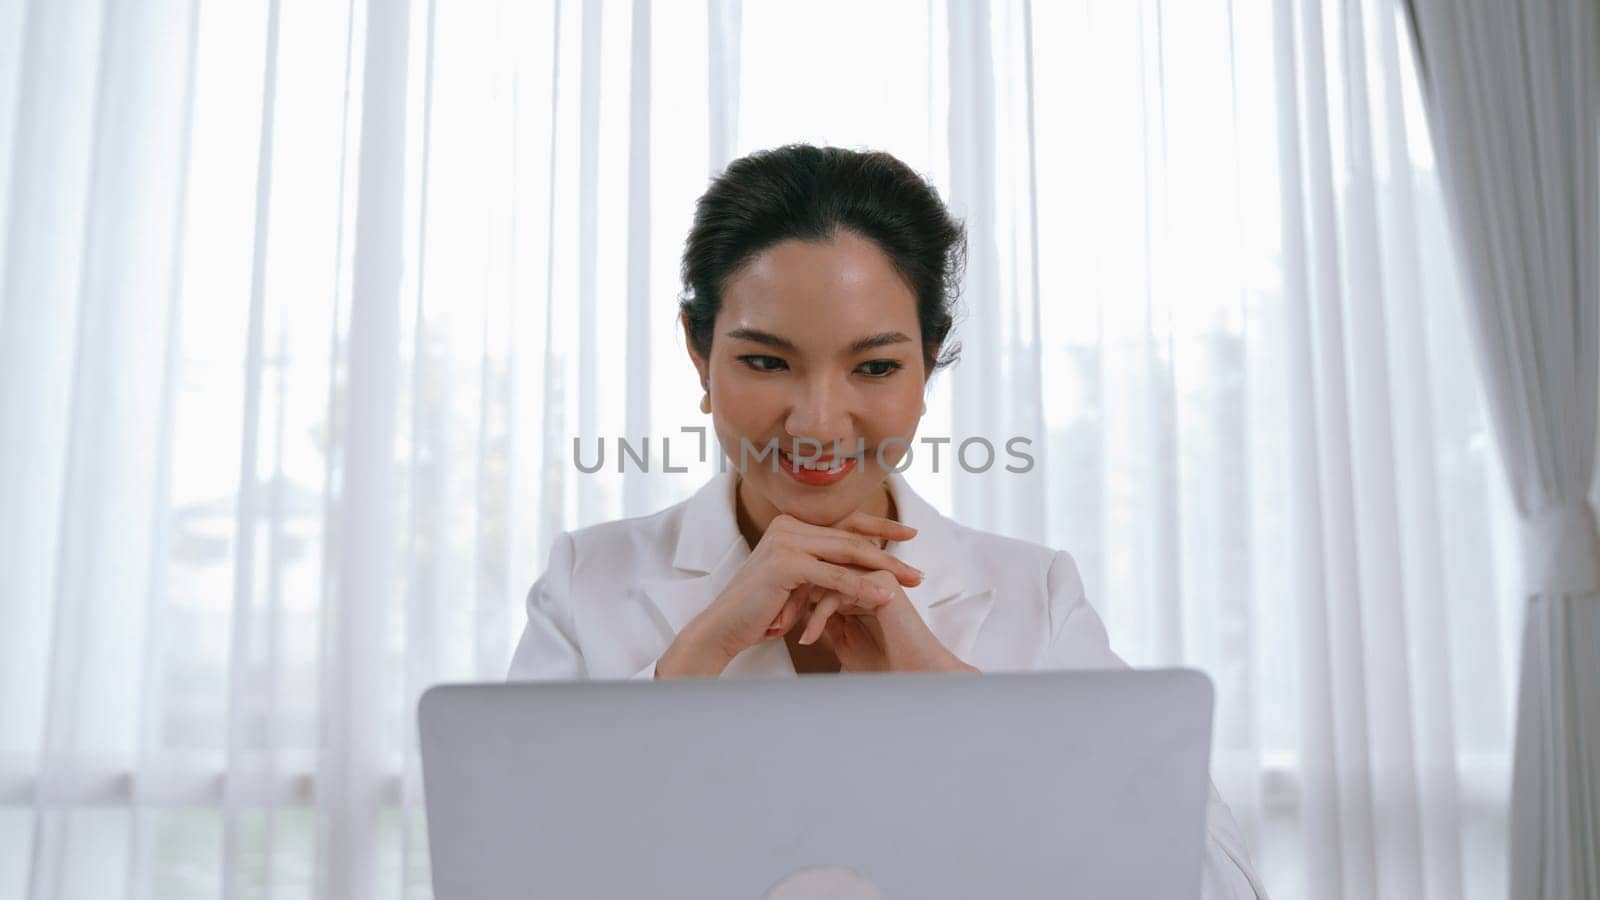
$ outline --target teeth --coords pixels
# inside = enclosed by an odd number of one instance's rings
[[[838,465],[842,464],[842,460],[837,460],[825,462],[819,461],[801,461],[786,453],[785,457],[798,468],[818,472],[830,472],[837,471]]]

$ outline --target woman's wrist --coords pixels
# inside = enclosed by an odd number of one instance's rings
[[[894,671],[942,673],[973,673],[981,671],[962,660],[933,634],[920,614],[903,593],[896,600],[879,612],[878,617],[886,629],[911,639],[894,643],[888,654],[889,670]]]
[[[698,617],[689,622],[663,654],[656,667],[656,678],[713,677],[719,676],[736,654],[730,653],[703,619]]]

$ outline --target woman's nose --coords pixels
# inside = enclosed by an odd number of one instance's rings
[[[827,380],[819,380],[804,384],[792,403],[785,424],[786,431],[793,437],[815,440],[823,443],[822,455],[831,454],[831,441],[848,439],[851,435],[850,415],[847,388]]]

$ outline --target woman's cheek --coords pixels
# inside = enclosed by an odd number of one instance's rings
[[[729,418],[748,436],[766,435],[771,430],[771,422],[783,415],[786,404],[784,387],[774,382],[764,382],[747,379],[733,380],[725,399]]]
[[[914,433],[914,422],[912,426],[902,430],[886,430],[870,437],[869,444],[877,449],[875,453],[869,451],[869,462],[886,472],[893,471],[910,451]]]
[[[920,423],[923,399],[920,392],[909,392],[904,396],[896,397],[893,402],[880,405],[874,412],[870,420],[873,424],[875,433],[869,435],[869,442],[877,444],[898,437],[902,442],[909,443]]]
[[[745,379],[736,376],[724,379],[713,387],[713,407],[716,414],[716,426],[719,434],[750,437],[756,434],[755,429],[759,414],[766,402],[759,386],[752,385]]]

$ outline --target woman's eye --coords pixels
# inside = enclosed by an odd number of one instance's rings
[[[857,370],[863,374],[873,377],[884,377],[901,368],[901,364],[893,360],[874,360],[862,364]]]
[[[777,357],[762,355],[746,355],[738,358],[746,365],[759,372],[776,372],[787,368],[785,361]]]

